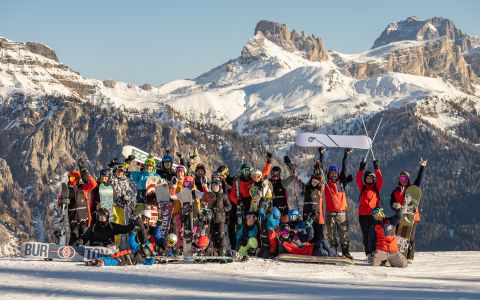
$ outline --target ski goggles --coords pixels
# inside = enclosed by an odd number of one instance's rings
[[[284,229],[280,231],[280,235],[288,235],[290,231],[288,229]]]
[[[402,175],[399,177],[399,181],[403,183],[407,183],[409,180],[408,176],[404,175]]]
[[[251,174],[251,169],[249,168],[245,168],[241,170],[242,175],[247,176]]]
[[[256,216],[254,214],[250,214],[246,216],[246,219],[250,219],[254,221],[256,221]]]
[[[72,176],[69,177],[70,182],[74,182],[76,179],[76,177]]]
[[[211,185],[212,187],[217,186],[221,186],[221,182],[217,180],[213,180],[211,183]]]
[[[193,187],[195,183],[191,181],[184,181],[183,186],[186,188],[193,188]]]

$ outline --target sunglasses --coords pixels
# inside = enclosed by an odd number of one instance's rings
[[[407,176],[403,175],[399,177],[399,181],[402,182],[408,182],[409,178]]]
[[[184,187],[189,188],[193,187],[194,186],[194,182],[184,182]]]

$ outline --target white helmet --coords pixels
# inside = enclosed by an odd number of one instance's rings
[[[144,210],[140,212],[140,216],[150,219],[152,216],[152,214],[150,210]]]
[[[172,233],[170,233],[165,239],[165,244],[166,246],[171,248],[175,246],[177,242],[178,239],[176,234]]]
[[[262,172],[260,170],[256,169],[252,171],[251,176],[255,181],[256,176],[257,178],[258,176],[261,180],[262,176]]]

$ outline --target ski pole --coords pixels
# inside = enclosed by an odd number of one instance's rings
[[[366,160],[370,151],[372,151],[372,155],[375,160],[373,151],[372,146],[373,148],[373,141],[370,140],[369,143],[370,144],[370,148],[369,148],[365,157],[364,160]],[[369,138],[369,136],[363,116],[361,116],[362,123],[364,127],[365,132],[368,138]]]
[[[372,147],[371,152],[372,150],[372,156],[375,161],[375,157],[373,151],[373,143],[375,139],[379,129],[384,117],[384,114],[382,114],[382,116],[377,127],[374,135],[372,141]],[[368,156],[368,153],[367,154]]]

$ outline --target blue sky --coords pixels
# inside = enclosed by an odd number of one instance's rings
[[[450,18],[463,31],[469,34],[480,35],[480,1],[385,1],[270,1],[262,0],[225,1],[89,1],[41,1],[7,0],[2,2],[2,12],[0,20],[0,36],[19,41],[39,41],[53,48],[63,63],[85,76],[100,79],[113,79],[137,84],[150,83],[156,85],[175,79],[193,78],[239,55],[243,45],[252,35],[256,24],[259,20],[266,19],[287,24],[290,29],[302,30],[309,34],[313,33],[322,38],[327,48],[346,53],[356,53],[370,48],[373,42],[390,22],[404,19],[413,14],[422,19],[438,16]]]

